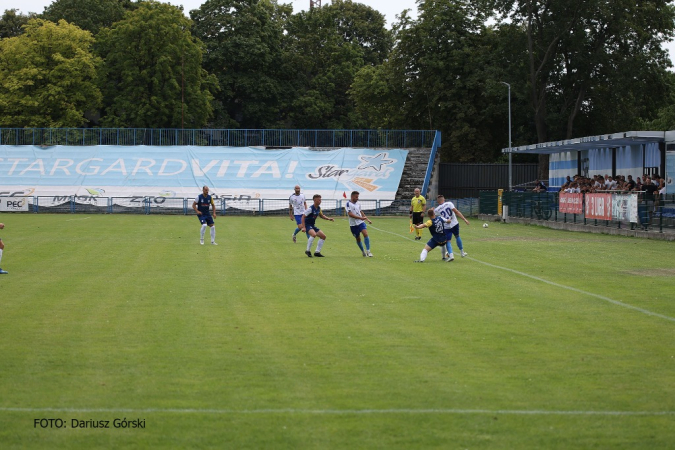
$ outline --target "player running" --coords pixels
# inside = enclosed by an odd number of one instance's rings
[[[419,260],[413,261],[421,263],[424,262],[429,251],[433,250],[436,246],[441,246],[441,250],[443,251],[443,246],[447,240],[444,225],[452,221],[449,219],[444,219],[441,217],[436,215],[433,208],[430,208],[427,212],[427,216],[429,219],[424,224],[415,225],[415,228],[420,230],[424,228],[429,228],[432,238],[427,243],[421,253]]]
[[[4,248],[4,244],[2,240],[2,238],[0,238],[0,261],[1,263]],[[8,272],[0,268],[0,274],[8,274]],[[0,223],[0,230],[3,229],[4,229],[4,223]]]
[[[326,239],[326,235],[315,225],[316,218],[320,217],[325,220],[333,221],[335,220],[324,215],[320,208],[321,200],[321,195],[317,194],[313,196],[313,203],[310,208],[306,209],[301,217],[301,231],[306,232],[308,239],[307,247],[305,253],[308,257],[312,257],[311,246],[316,236],[319,236],[319,240],[314,255],[316,257],[325,257],[321,252],[322,247]]]
[[[289,216],[291,220],[295,219],[297,226],[292,236],[292,239],[295,244],[296,241],[296,235],[301,231],[300,226],[302,217],[305,211],[308,209],[305,197],[305,195],[300,193],[301,188],[298,184],[294,188],[294,193],[289,198]]]
[[[439,194],[437,197],[438,206],[434,207],[435,214],[440,216],[445,219],[450,219],[449,223],[446,222],[444,226],[447,239],[446,245],[447,253],[442,251],[444,259],[449,262],[454,260],[454,258],[451,241],[453,234],[462,257],[465,257],[469,255],[463,250],[463,244],[459,234],[459,223],[457,219],[457,216],[461,217],[468,226],[469,222],[455,206],[452,202],[445,202],[444,194]]]
[[[350,231],[355,238],[357,244],[361,250],[364,257],[374,257],[370,250],[370,242],[367,229],[365,222],[372,223],[361,210],[360,204],[358,203],[359,197],[359,191],[352,191],[350,201],[347,202],[346,209],[349,219]],[[361,241],[361,234],[364,236],[365,250]]]
[[[209,193],[209,188],[205,185],[202,190],[202,194],[197,197],[193,203],[192,208],[197,214],[198,219],[202,225],[200,232],[200,244],[204,246],[204,238],[206,227],[210,227],[211,243],[213,245],[218,245],[215,241],[216,232],[214,224],[214,221],[216,217],[216,210],[213,198]],[[212,208],[213,213],[212,215],[208,209]]]

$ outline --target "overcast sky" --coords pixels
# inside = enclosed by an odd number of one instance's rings
[[[405,9],[411,9],[411,17],[416,18],[416,13],[417,9],[415,0],[358,0],[358,2],[369,6],[385,15],[388,28],[396,19],[396,15]],[[31,12],[41,13],[53,0],[3,0],[2,10],[14,8],[26,13]],[[198,9],[205,0],[170,0],[169,3],[183,6],[187,16],[192,9]],[[281,3],[291,3],[295,12],[309,8],[309,0],[277,0]],[[666,47],[669,51],[671,60],[675,62],[675,43],[671,42]],[[323,4],[328,4],[330,0],[323,0]]]

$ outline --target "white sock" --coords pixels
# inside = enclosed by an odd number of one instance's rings
[[[319,239],[316,250],[316,252],[320,252],[325,241],[324,239]]]
[[[211,235],[211,241],[214,242],[215,242],[215,237],[216,233],[215,226],[211,227],[210,233]]]
[[[313,235],[308,238],[307,251],[310,251],[312,243],[313,243],[314,239]]]
[[[423,249],[420,256],[420,261],[424,261],[426,259],[428,252],[426,249]]]
[[[203,240],[204,240],[205,231],[207,226],[206,224],[203,224],[200,231],[200,239]]]
[[[4,250],[0,249],[0,262],[2,259],[2,255],[3,251]]]

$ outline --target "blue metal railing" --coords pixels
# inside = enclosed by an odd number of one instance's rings
[[[427,169],[425,175],[422,191],[421,191],[425,197],[428,189],[435,160],[438,149],[441,145],[441,132],[436,130],[434,137],[432,148],[428,163]]]
[[[0,196],[0,203],[8,204],[9,199],[17,204],[11,212],[41,213],[132,214],[147,214],[188,215],[194,214],[192,207],[193,198],[167,197],[102,197],[88,196]],[[288,216],[288,199],[253,199],[239,200],[228,198],[215,198],[215,204],[219,215],[224,216],[233,215]],[[360,199],[362,210],[373,216],[408,216],[410,203],[408,199],[394,200]],[[449,199],[466,217],[479,213],[479,201],[473,197],[464,199]],[[322,208],[328,215],[341,216],[345,215],[346,200],[323,198]],[[436,206],[437,202],[430,199],[427,204],[430,208]]]
[[[198,146],[212,146],[319,147],[388,148],[434,148],[433,155],[440,144],[440,132],[433,130],[304,130],[272,129],[158,129],[136,128],[0,128],[0,145],[10,145],[14,146],[27,145],[49,146],[58,145],[81,146],[108,145],[125,146],[147,145],[158,146],[193,145]]]

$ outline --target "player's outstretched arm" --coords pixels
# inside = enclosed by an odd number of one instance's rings
[[[454,207],[453,211],[456,215],[463,219],[467,225],[469,225],[469,221],[465,218],[461,212],[455,208]]]

